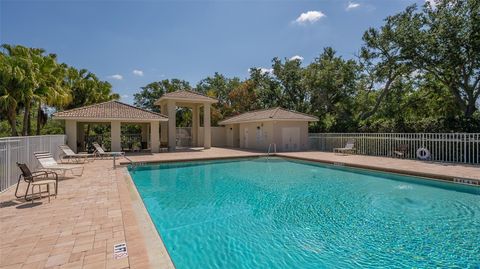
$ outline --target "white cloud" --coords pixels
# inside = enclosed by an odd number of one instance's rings
[[[257,68],[255,69],[259,69],[262,74],[272,74],[273,72],[273,68]],[[252,70],[250,67],[248,70],[249,74]]]
[[[107,78],[118,80],[122,80],[123,78],[123,76],[119,74],[115,74],[110,76]]]
[[[425,0],[425,2],[429,3],[431,7],[434,7],[432,8],[436,7],[437,3],[437,0]]]
[[[138,76],[143,76],[144,74],[142,70],[133,69],[135,70],[132,71],[133,75]]]
[[[128,94],[125,94],[121,95],[122,100],[123,99],[125,99],[129,98],[129,95]]]
[[[310,11],[303,13],[294,21],[299,24],[314,23],[322,18],[326,16],[325,14],[320,11]]]
[[[353,2],[349,2],[349,3],[346,9],[347,11],[360,7],[360,4],[358,3]]]
[[[291,61],[294,60],[298,60],[303,61],[304,59],[304,57],[298,55],[294,55],[296,56],[292,56],[289,60]]]
[[[260,68],[260,70],[262,74],[268,74],[266,73],[271,74],[273,73],[273,68]]]

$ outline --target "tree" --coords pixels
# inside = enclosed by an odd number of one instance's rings
[[[309,112],[320,118],[321,130],[346,130],[357,126],[353,123],[354,113],[352,107],[356,92],[356,82],[359,71],[359,67],[354,60],[344,60],[340,57],[336,56],[335,51],[329,47],[324,49],[324,52],[310,64],[306,68],[304,72],[303,84],[310,97],[311,108]],[[335,123],[331,123],[331,118],[335,118]]]
[[[64,87],[69,88],[73,99],[66,107],[66,109],[70,109],[113,100],[117,100],[121,97],[117,94],[112,92],[112,88],[111,84],[105,81],[100,81],[96,75],[85,69],[76,70],[76,68],[70,67],[64,64],[63,67],[66,72],[65,78],[63,82]],[[88,123],[86,134],[90,133],[91,126]]]
[[[212,105],[211,113],[212,117],[212,125],[216,125],[218,121],[222,120],[225,116],[231,114],[231,103],[229,97],[230,92],[241,84],[240,79],[236,77],[232,78],[227,78],[223,75],[216,72],[213,77],[208,77],[202,80],[198,83],[195,90],[210,97],[218,99],[218,103]]]
[[[186,81],[178,79],[172,79],[170,80],[166,79],[161,81],[149,83],[149,84],[141,88],[140,92],[134,94],[134,105],[146,109],[156,112],[160,112],[160,107],[154,104],[158,99],[166,93],[171,92],[178,90],[191,90],[190,84]]]
[[[273,73],[278,80],[281,86],[282,86],[283,104],[285,108],[294,110],[302,112],[307,112],[309,108],[308,100],[308,96],[307,92],[305,88],[302,84],[303,70],[301,66],[301,61],[298,59],[291,60],[287,59],[283,62],[278,58],[274,58],[272,61]]]
[[[282,106],[285,101],[283,94],[283,89],[280,83],[276,78],[272,76],[270,72],[265,72],[264,70],[257,68],[250,68],[250,76],[249,80],[253,83],[256,95],[258,99],[257,103],[260,108],[268,108]]]
[[[27,50],[25,47],[18,46],[2,45],[2,50],[0,53],[0,106],[2,110],[2,113],[5,113],[11,129],[11,136],[18,136],[17,127],[17,112],[20,103],[24,98],[26,89],[30,88],[32,82],[28,77],[32,75],[28,73],[32,71],[31,64],[26,58]]]
[[[375,104],[370,110],[363,111],[359,118],[364,120],[375,114],[383,101],[391,91],[393,84],[400,80],[404,76],[408,75],[416,70],[404,60],[398,40],[399,36],[403,34],[397,27],[395,23],[395,18],[390,17],[386,19],[386,24],[378,29],[371,28],[366,31],[363,36],[364,45],[361,49],[360,58],[364,72],[364,79],[368,81],[365,85],[368,85],[367,93],[374,92],[379,92]]]
[[[477,104],[480,94],[480,0],[461,0],[451,1],[443,0],[437,2],[435,6],[426,3],[419,12],[415,5],[408,8],[403,12],[393,17],[395,23],[402,34],[397,39],[403,56],[408,63],[413,65],[418,69],[432,75],[449,90],[466,118],[471,118],[478,109]]]
[[[257,105],[257,95],[256,95],[253,81],[249,80],[246,80],[238,86],[231,91],[229,95],[229,99],[231,100],[231,115],[238,115],[238,114],[257,109],[259,108]]]
[[[39,67],[37,78],[38,85],[33,91],[32,99],[37,101],[37,113],[36,134],[40,136],[40,131],[43,125],[46,121],[46,114],[43,110],[43,105],[47,105],[61,108],[72,101],[71,90],[63,85],[66,70],[63,65],[58,64],[56,60],[56,55],[52,54],[45,56],[41,54],[34,54],[34,58]],[[28,120],[27,134],[31,134],[30,127],[30,121]],[[31,101],[27,101],[26,104],[31,105]],[[29,113],[25,113],[30,120]],[[24,123],[24,131],[25,129],[25,121]]]
[[[96,75],[85,69],[78,70],[72,67],[65,66],[66,74],[64,82],[64,86],[70,89],[72,96],[72,100],[66,107],[66,109],[70,109],[118,99],[119,99],[119,95],[112,92],[112,88],[111,84],[105,81],[100,81]]]

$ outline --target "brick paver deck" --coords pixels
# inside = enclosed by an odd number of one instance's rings
[[[130,218],[128,212],[130,204],[127,188],[124,181],[116,175],[118,170],[112,170],[112,160],[97,160],[92,163],[87,163],[83,176],[79,177],[67,177],[59,182],[59,193],[57,198],[48,203],[47,199],[37,200],[33,203],[21,201],[14,199],[14,189],[10,189],[0,195],[1,208],[0,221],[0,268],[148,268],[148,258],[144,255],[145,251],[144,244],[134,218]],[[113,245],[127,241],[129,257],[117,260],[113,259]]]
[[[151,234],[155,234],[148,216],[130,180],[125,168],[112,169],[112,160],[98,160],[86,164],[83,176],[66,178],[60,181],[58,197],[50,202],[44,199],[31,203],[15,199],[13,194],[15,190],[12,188],[0,194],[0,268],[173,268],[163,244]],[[317,160],[375,165],[383,167],[398,167],[411,171],[420,169],[435,173],[480,178],[480,168],[471,166],[446,165],[404,160],[361,156],[340,156],[327,153],[311,152],[287,153],[282,155]],[[217,148],[206,150],[192,150],[184,152],[151,154],[132,156],[132,160],[142,162],[232,157],[258,156],[263,153]],[[115,260],[113,256],[113,245],[126,241],[129,257]]]
[[[310,152],[297,152],[281,153],[277,155],[283,156],[330,163],[342,163],[353,166],[358,167],[408,174],[450,180],[455,177],[475,179],[480,180],[480,166],[433,162],[414,160],[410,160],[394,158],[378,157],[358,155],[348,155],[336,154],[328,152],[320,152],[312,151]]]

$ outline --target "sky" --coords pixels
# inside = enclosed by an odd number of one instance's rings
[[[380,27],[387,16],[392,15],[415,3],[421,5],[425,0],[257,0],[211,0],[128,1],[59,0],[50,1],[0,0],[0,43],[14,44],[43,48],[49,53],[57,54],[59,61],[75,67],[88,69],[113,85],[113,90],[121,95],[124,102],[133,103],[133,95],[141,87],[151,82],[169,78],[187,79],[193,87],[200,80],[217,72],[232,77],[246,78],[250,67],[270,69],[273,57],[302,59],[304,65],[310,63],[322,52],[324,47],[331,46],[344,58],[355,58],[362,44],[362,34],[370,27]]]

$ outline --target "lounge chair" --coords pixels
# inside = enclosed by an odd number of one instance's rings
[[[87,157],[91,157],[95,156],[93,154],[85,153],[74,153],[72,149],[67,145],[62,145],[58,147],[62,150],[63,153],[62,160],[65,159],[68,161],[72,160],[73,161],[77,163],[85,163],[85,161],[88,161]]]
[[[405,158],[408,152],[408,145],[406,144],[399,144],[393,151],[393,153],[394,157]]]
[[[345,153],[343,154],[350,153],[354,153],[355,151],[355,140],[351,139],[349,140],[348,140],[345,146],[346,147],[340,148],[334,148],[333,151],[335,153]]]
[[[93,142],[92,144],[94,147],[95,148],[94,155],[101,158],[106,157],[123,156],[126,154],[123,152],[105,152],[105,151],[97,142]]]
[[[21,171],[16,188],[15,195],[18,199],[24,197],[26,201],[33,200],[33,190],[35,186],[41,187],[41,185],[46,185],[50,200],[50,184],[54,184],[55,192],[55,198],[58,192],[58,174],[54,172],[48,171],[43,171],[31,172],[27,165],[23,163],[18,163],[17,161],[17,165]],[[22,178],[27,183],[28,183],[25,194],[24,196],[19,196],[18,193],[19,186]],[[32,193],[29,198],[28,192],[30,188],[30,185],[32,189]],[[40,196],[41,195],[42,191],[39,191]]]
[[[83,165],[75,164],[60,164],[54,159],[52,154],[50,152],[45,151],[41,152],[34,152],[34,154],[36,158],[39,162],[42,169],[54,171],[61,171],[64,177],[67,171],[71,171],[72,175],[76,175],[73,171],[77,169],[81,170],[81,173],[77,175],[80,176],[83,174],[84,167]]]

